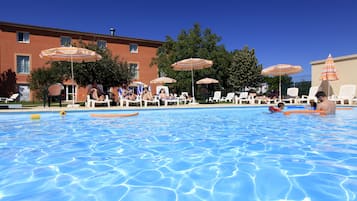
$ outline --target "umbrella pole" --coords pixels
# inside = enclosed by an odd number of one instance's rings
[[[329,97],[329,91],[330,85],[328,80],[327,83],[328,81],[328,86],[327,97]]]
[[[281,74],[279,77],[279,102],[281,102]]]
[[[74,83],[74,79],[73,64],[73,59],[71,54],[71,70],[72,84],[72,106],[74,106],[75,102],[74,98],[75,100],[75,92]]]
[[[193,67],[191,70],[191,75],[192,81],[191,79],[192,83],[192,95],[193,103],[195,103],[195,99],[194,86],[194,79],[193,75],[194,77],[193,72]]]

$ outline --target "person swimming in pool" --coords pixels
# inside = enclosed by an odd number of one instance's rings
[[[315,95],[319,102],[317,105],[316,110],[320,110],[325,112],[327,114],[335,114],[336,108],[336,104],[328,99],[328,98],[325,93],[326,92],[320,91],[318,91]]]
[[[278,112],[282,112],[283,108],[284,110],[285,104],[283,102],[279,102],[281,103],[278,103],[277,107],[271,106],[269,106],[269,111],[272,113]]]

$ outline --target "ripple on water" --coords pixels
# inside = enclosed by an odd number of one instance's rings
[[[110,186],[104,186],[96,190],[94,193],[96,200],[115,201],[116,201],[120,200],[123,196],[124,195],[128,193],[129,188],[125,186],[121,186],[114,185]],[[124,198],[123,200],[125,200]]]
[[[140,200],[151,201],[157,201],[158,199],[161,201],[171,201],[176,200],[176,194],[174,190],[172,189],[156,187],[147,186],[135,187],[131,186],[128,192],[122,198],[122,200],[129,201],[136,201]]]
[[[63,174],[62,175],[58,175],[55,179],[56,183],[56,186],[60,188],[63,187],[67,186],[71,184],[76,181],[76,178],[71,175],[67,175]]]
[[[161,172],[156,170],[146,170],[140,172],[136,175],[131,178],[127,183],[131,185],[143,185],[153,183],[157,183],[162,177]]]
[[[214,186],[213,190],[214,200],[221,200],[229,198],[231,200],[257,200],[257,196],[255,192],[255,185],[254,180],[251,176],[246,173],[242,172],[238,172],[232,176],[224,177],[219,178]]]
[[[327,200],[356,200],[357,178],[357,138],[355,134],[357,129],[357,113],[350,111],[338,112],[335,116],[299,115],[268,114],[265,108],[237,109],[233,108],[223,109],[147,110],[141,111],[139,116],[131,118],[91,119],[88,112],[68,112],[65,118],[60,118],[58,114],[43,113],[40,121],[30,121],[28,114],[0,116],[1,123],[0,130],[0,200],[81,200],[92,201],[103,200],[107,201],[156,200],[198,201],[273,200],[300,200],[304,201]]]
[[[341,175],[333,174],[318,172],[312,172],[311,174],[298,177],[295,177],[295,181],[299,182],[300,186],[304,188],[304,190],[309,197],[311,197],[311,200],[348,200],[346,196],[346,191],[345,193],[344,189],[340,188],[340,183],[342,183],[347,178]],[[356,186],[354,187],[357,187],[357,183]]]
[[[262,200],[278,200],[283,199],[288,196],[287,195],[289,191],[290,187],[289,179],[287,177],[282,171],[277,168],[270,167],[266,167],[263,169],[261,169],[256,172],[255,176],[256,192],[258,197]]]

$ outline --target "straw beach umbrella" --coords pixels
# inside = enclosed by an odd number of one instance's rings
[[[279,76],[279,101],[281,101],[281,76],[285,75],[289,75],[298,73],[302,71],[302,67],[288,64],[278,64],[266,68],[262,70],[261,74],[264,75]]]
[[[72,47],[56,47],[58,48],[54,48],[43,50],[42,50],[40,54],[40,58],[45,59],[51,61],[66,61],[71,62],[71,70],[72,88],[74,91],[74,82],[73,63],[76,62],[94,62],[101,59],[103,57],[94,51],[92,51],[84,48]],[[72,106],[74,106],[75,99],[76,98],[72,97]]]
[[[214,63],[210,60],[203,59],[199,58],[188,58],[190,59],[185,59],[172,64],[173,69],[179,71],[191,71],[192,85],[192,93],[193,103],[195,103],[194,82],[194,80],[193,71],[195,70],[207,68],[211,67],[213,64]]]
[[[176,80],[172,78],[168,77],[161,77],[154,79],[149,82],[152,84],[161,84],[172,83],[176,83]]]
[[[211,78],[204,78],[199,80],[195,83],[198,84],[210,84],[219,83],[219,81],[215,79]]]
[[[327,81],[328,83],[327,97],[329,94],[330,88],[329,81],[333,81],[338,80],[337,72],[336,69],[334,61],[330,53],[328,56],[328,57],[325,62],[325,66],[322,71],[320,79],[323,81]]]
[[[174,83],[178,82],[174,79],[169,77],[162,76],[164,77],[161,77],[154,79],[150,81],[150,84],[156,84],[161,85]]]
[[[209,94],[209,89],[208,85],[212,84],[216,84],[220,82],[219,81],[215,79],[211,78],[206,78],[208,77],[201,79],[197,81],[196,80],[196,84],[200,84],[201,85],[205,84],[206,86],[206,91],[207,89],[205,97],[208,98]]]

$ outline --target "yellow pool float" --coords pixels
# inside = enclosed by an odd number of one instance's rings
[[[33,114],[30,116],[31,120],[36,120],[40,119],[40,114]]]

